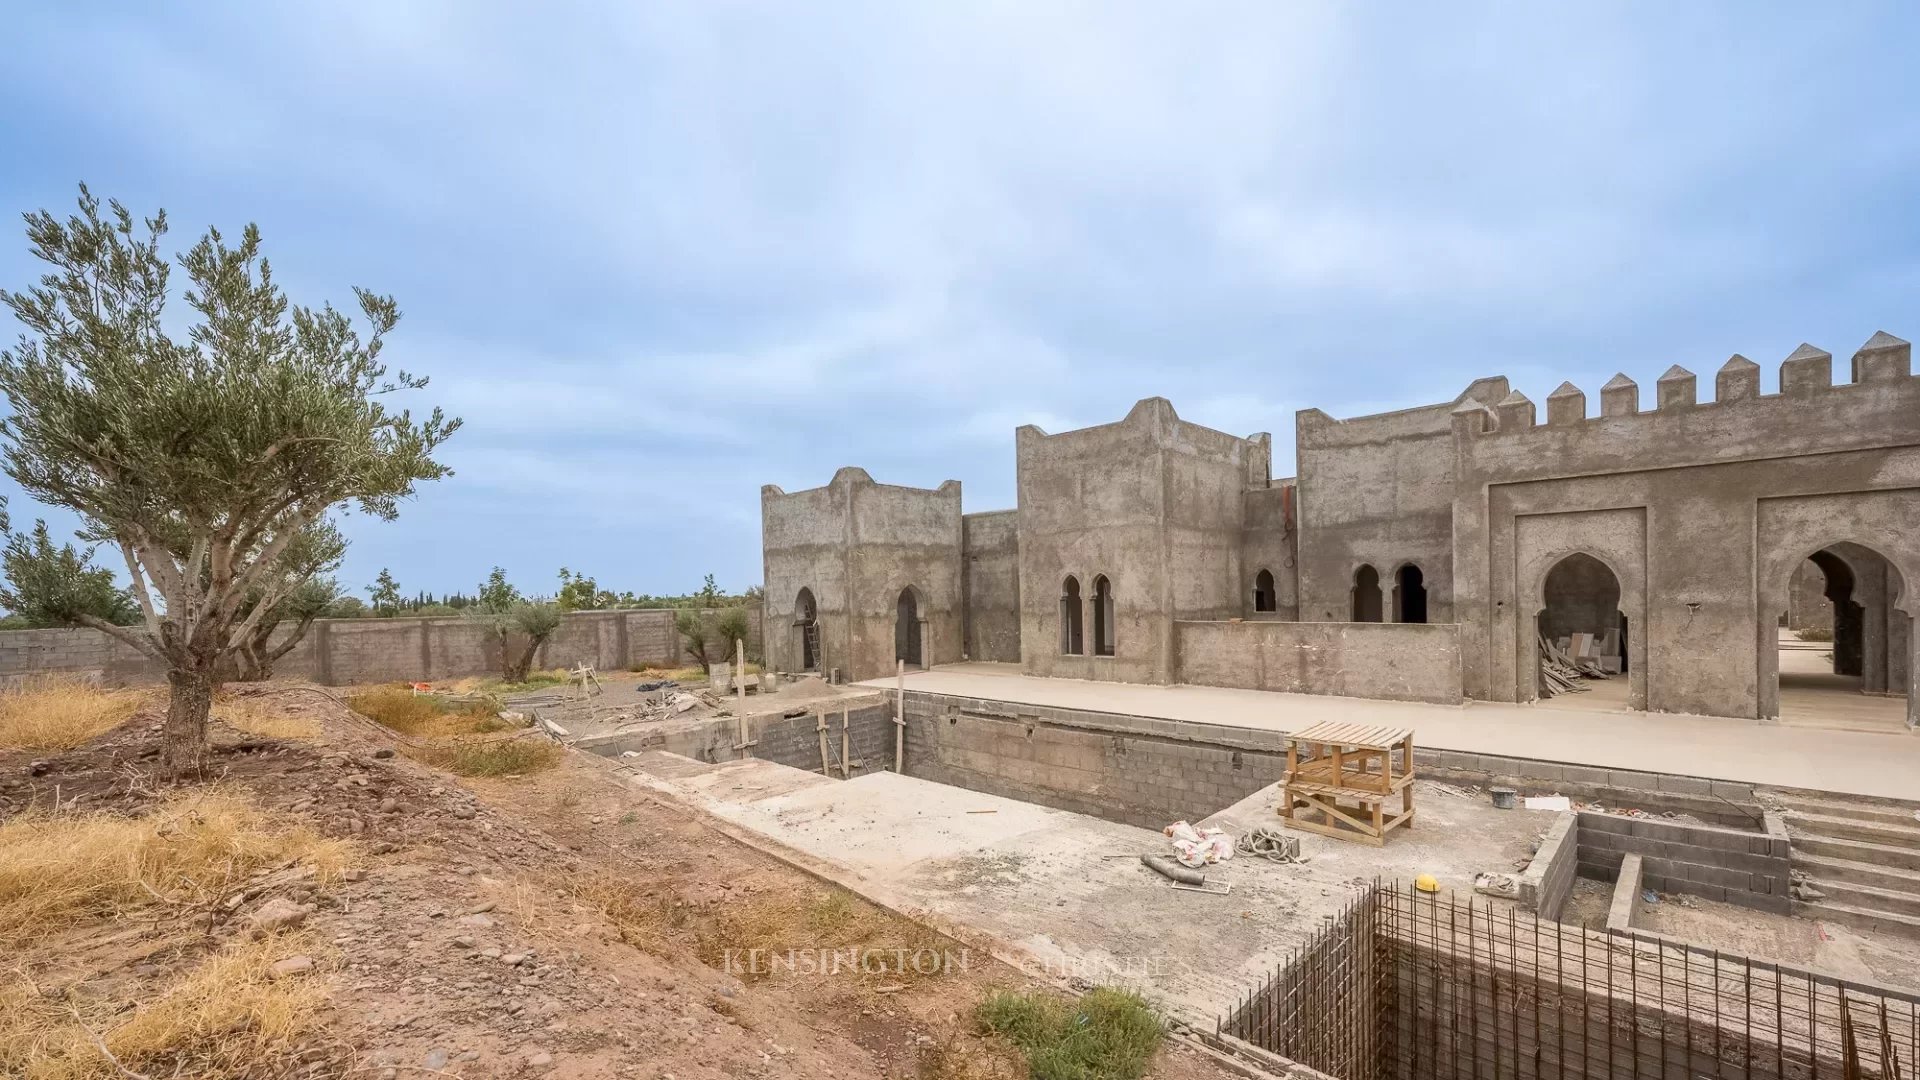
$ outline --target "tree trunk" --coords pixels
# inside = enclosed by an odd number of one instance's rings
[[[163,726],[162,749],[162,765],[176,778],[192,773],[198,775],[204,771],[207,742],[207,722],[216,682],[211,669],[184,669],[175,667],[168,672],[170,692],[168,712]]]
[[[508,664],[504,673],[505,681],[512,683],[526,682],[536,652],[544,639],[529,637],[525,647],[520,653],[517,659]]]

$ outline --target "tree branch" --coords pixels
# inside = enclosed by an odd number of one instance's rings
[[[132,589],[141,607],[149,632],[156,641],[163,640],[160,621],[152,600],[146,581],[131,546],[123,541],[119,545],[125,558],[132,584]]]
[[[75,614],[74,619],[79,625],[94,629],[131,646],[158,662],[171,665],[173,661],[161,644],[150,638],[90,614]]]

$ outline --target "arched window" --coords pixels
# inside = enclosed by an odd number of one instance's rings
[[[1115,617],[1110,582],[1104,574],[1094,578],[1093,590],[1094,654],[1101,656],[1113,656],[1115,652]]]
[[[1060,648],[1063,655],[1080,655],[1084,653],[1083,623],[1083,605],[1079,583],[1076,577],[1069,576],[1065,579],[1060,605]]]
[[[1378,571],[1369,564],[1363,564],[1355,572],[1351,598],[1351,622],[1382,622],[1382,598]]]
[[[1262,569],[1256,574],[1253,593],[1254,612],[1277,612],[1277,598],[1273,575],[1267,569]]]
[[[820,660],[816,602],[810,588],[802,587],[796,597],[794,628],[798,639],[801,662],[799,671],[817,671],[820,666]]]
[[[1428,622],[1427,597],[1423,573],[1417,565],[1410,563],[1401,567],[1395,575],[1393,610],[1395,621],[1401,623],[1424,623]]]
[[[909,585],[898,595],[896,619],[896,658],[910,667],[923,667],[922,633],[919,597],[914,587]]]

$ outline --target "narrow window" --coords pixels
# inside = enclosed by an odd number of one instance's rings
[[[1067,655],[1080,655],[1084,653],[1083,624],[1083,606],[1078,579],[1069,575],[1065,580],[1060,605],[1061,653]]]
[[[1113,656],[1115,652],[1115,617],[1109,579],[1104,575],[1099,575],[1094,581],[1093,609],[1094,627],[1094,651],[1097,656]]]
[[[1363,564],[1355,572],[1351,601],[1351,622],[1382,622],[1382,596],[1378,571],[1370,564]]]
[[[1254,612],[1277,612],[1277,600],[1273,575],[1267,569],[1261,569],[1256,576],[1254,587]]]

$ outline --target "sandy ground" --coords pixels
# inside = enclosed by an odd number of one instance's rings
[[[889,773],[837,781],[756,759],[710,766],[657,753],[640,762],[641,782],[692,800],[715,815],[825,863],[838,881],[885,904],[930,911],[998,939],[1033,970],[1098,983],[1131,985],[1193,1022],[1210,1022],[1286,958],[1287,952],[1368,882],[1434,873],[1446,887],[1466,891],[1480,870],[1512,871],[1554,819],[1552,812],[1507,811],[1421,783],[1414,830],[1397,833],[1384,849],[1300,833],[1307,863],[1287,866],[1244,856],[1219,865],[1209,877],[1232,885],[1227,896],[1177,890],[1139,863],[1139,854],[1170,851],[1158,832]],[[1272,788],[1206,819],[1236,834],[1256,824],[1278,824]]]
[[[1154,686],[1031,677],[1020,673],[1017,665],[973,662],[908,674],[909,689],[979,698],[1286,731],[1329,720],[1356,720],[1412,728],[1417,746],[1618,768],[1661,772],[1878,797],[1909,798],[1920,789],[1920,734],[1819,730],[1792,725],[1762,725],[1752,720],[1475,702],[1455,707],[1194,686]],[[882,689],[890,679],[860,685]]]

